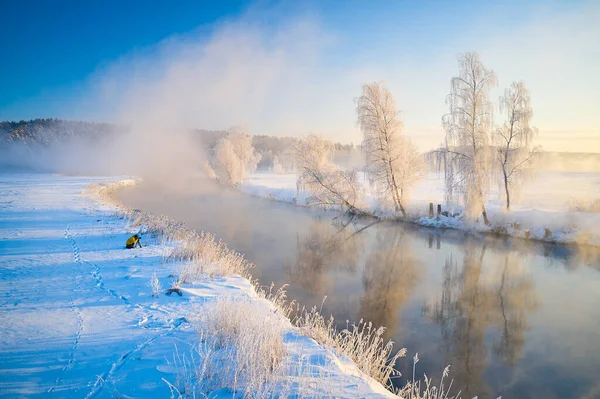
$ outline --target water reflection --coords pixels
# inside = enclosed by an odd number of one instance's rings
[[[441,249],[441,238],[440,234],[429,233],[428,236],[428,248],[431,249],[433,248],[434,238],[435,236],[436,249],[439,250]]]
[[[469,241],[464,247],[461,267],[452,253],[447,257],[443,269],[443,280],[440,298],[429,306],[425,306],[425,314],[433,320],[441,329],[442,347],[447,363],[452,365],[452,375],[466,397],[480,396],[487,397],[490,393],[490,388],[482,377],[488,358],[488,350],[485,343],[485,335],[487,330],[494,328],[500,331],[500,337],[493,340],[493,352],[506,364],[513,367],[522,354],[525,337],[525,332],[529,327],[527,321],[528,315],[539,307],[533,280],[521,265],[519,257],[512,254],[504,254],[501,265],[492,265],[485,269],[484,263],[487,247],[484,243],[481,247]]]
[[[546,265],[550,268],[564,268],[569,271],[575,271],[582,268],[591,268],[600,271],[600,252],[597,248],[589,246],[559,246],[547,244],[544,244],[544,255],[546,258]]]
[[[530,313],[536,311],[539,306],[539,302],[531,274],[526,272],[520,261],[520,257],[513,254],[504,254],[504,266],[498,267],[501,272],[500,281],[498,289],[498,321],[501,327],[501,337],[494,344],[494,351],[504,363],[513,366],[522,355],[525,338],[525,331],[529,329],[527,318]]]
[[[297,236],[297,252],[294,260],[287,263],[285,268],[291,283],[301,287],[317,297],[322,297],[331,292],[330,274],[331,270],[343,270],[353,274],[356,270],[361,253],[364,249],[364,236],[359,234],[377,222],[358,228],[352,219],[337,218],[334,221],[317,217],[309,227],[307,233]]]
[[[453,377],[462,388],[466,397],[472,397],[473,391],[485,396],[489,389],[481,380],[481,373],[483,372],[487,354],[484,344],[484,333],[486,328],[490,323],[489,311],[493,303],[493,291],[481,282],[482,264],[486,249],[484,245],[479,251],[469,243],[465,248],[462,266],[459,271],[457,263],[452,254],[447,258],[443,270],[443,280],[441,298],[425,312],[440,326],[443,340],[443,348],[447,364],[452,364],[453,372]]]
[[[399,326],[397,318],[399,310],[403,308],[416,286],[418,281],[423,275],[422,263],[417,259],[412,249],[406,233],[402,228],[391,231],[376,231],[376,239],[370,250],[363,267],[362,276],[363,294],[360,300],[359,315],[366,320],[372,321],[375,326],[386,326],[385,337],[390,338],[396,333]]]

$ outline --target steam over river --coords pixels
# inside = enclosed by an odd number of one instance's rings
[[[166,215],[186,223],[190,228],[211,232],[257,265],[252,274],[264,285],[289,283],[288,297],[307,307],[320,306],[326,295],[322,313],[334,316],[340,328],[362,318],[387,327],[386,336],[408,350],[407,358],[399,360],[397,365],[403,375],[398,384],[412,377],[412,357],[418,351],[417,377],[426,374],[438,381],[444,366],[450,365],[450,375],[463,398],[542,398],[600,398],[600,251],[588,248],[581,249],[493,237],[468,236],[456,231],[440,231],[366,219],[356,220],[334,213],[317,211],[246,196],[235,191],[205,190],[165,193],[161,189],[143,184],[135,188],[121,191],[118,196],[127,206]]]

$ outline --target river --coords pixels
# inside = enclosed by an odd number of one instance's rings
[[[600,398],[600,250],[561,246],[488,236],[474,236],[451,230],[440,231],[398,223],[379,222],[369,219],[354,219],[335,213],[308,209],[252,197],[230,190],[201,187],[183,191],[166,191],[143,183],[139,187],[119,191],[118,196],[127,206],[169,216],[197,230],[213,233],[256,265],[252,273],[264,286],[289,284],[288,297],[307,307],[323,305],[323,314],[333,315],[341,328],[362,318],[387,328],[386,337],[395,341],[397,349],[407,347],[408,355],[396,364],[404,376],[395,383],[402,384],[412,376],[412,357],[418,352],[417,376],[427,375],[437,382],[445,365],[450,365],[450,375],[463,398],[555,398]]]

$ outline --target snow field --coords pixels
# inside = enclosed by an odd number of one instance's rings
[[[517,198],[519,204],[511,206],[511,212],[506,214],[498,189],[492,190],[490,199],[486,204],[491,226],[484,225],[482,221],[472,221],[459,217],[448,217],[444,216],[428,218],[429,203],[442,204],[442,209],[451,213],[460,213],[460,207],[448,210],[444,200],[444,178],[435,173],[429,173],[412,189],[407,208],[409,221],[420,225],[439,228],[450,228],[465,231],[502,234],[520,238],[560,243],[576,243],[596,246],[600,246],[600,214],[580,210],[592,207],[600,198],[600,174],[586,173],[541,173]],[[254,173],[239,186],[244,193],[264,198],[305,206],[307,202],[307,194],[303,192],[297,193],[296,184],[297,174]],[[365,210],[375,216],[394,220],[400,216],[372,195],[365,179],[361,178],[366,193],[365,202]]]
[[[0,397],[106,397],[118,393],[137,397],[169,394],[160,380],[156,367],[171,350],[175,333],[187,331],[181,304],[162,298],[153,301],[144,285],[160,259],[162,248],[152,243],[138,251],[127,251],[123,249],[127,232],[124,222],[94,208],[95,204],[81,198],[81,189],[90,183],[90,179],[70,178],[56,176],[2,175],[0,201],[0,274],[1,304],[3,325],[0,334],[0,353],[2,373]]]
[[[176,233],[168,241],[144,234],[142,249],[128,250],[124,248],[125,238],[141,229],[152,230],[152,226],[144,226],[142,213],[138,212],[135,220],[116,217],[114,203],[101,205],[81,193],[91,184],[108,180],[54,175],[0,174],[0,305],[3,323],[0,333],[0,397],[144,397],[231,397],[235,388],[237,397],[311,397],[368,398],[393,397],[383,386],[360,371],[350,358],[320,345],[292,324],[278,305],[278,294],[257,291],[246,277],[221,275],[240,270],[233,268],[222,274],[218,262],[189,274],[185,280],[175,278],[190,262],[217,258],[217,253],[224,254],[227,261],[248,266],[219,244],[201,257],[186,259],[175,251]],[[178,286],[182,293],[155,297],[150,283],[155,278],[164,287]],[[179,224],[168,220],[167,226],[175,233]]]

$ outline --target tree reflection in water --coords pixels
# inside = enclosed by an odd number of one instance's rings
[[[374,326],[386,326],[384,337],[388,339],[395,333],[398,325],[397,318],[400,309],[405,305],[418,281],[423,275],[421,264],[413,253],[408,238],[403,229],[397,228],[390,231],[377,231],[376,242],[367,258],[363,269],[362,282],[364,291],[360,301],[360,308],[359,313],[363,319],[373,322]]]
[[[331,283],[328,279],[328,272],[341,269],[350,272],[356,272],[360,256],[364,248],[364,237],[361,233],[378,222],[373,222],[359,228],[353,223],[353,219],[337,219],[333,222],[328,219],[323,220],[318,218],[313,221],[306,235],[297,237],[297,254],[294,262],[286,264],[285,269],[292,284],[298,285],[318,297],[322,297],[331,293]]]
[[[494,343],[494,351],[504,363],[513,366],[522,355],[522,351],[525,340],[525,331],[529,329],[527,318],[528,314],[538,309],[539,305],[532,277],[529,273],[524,273],[519,257],[513,254],[505,254],[503,267],[498,268],[502,270],[498,290],[498,322],[501,328],[501,338]]]
[[[456,386],[461,388],[464,397],[480,396],[485,397],[489,396],[489,387],[482,377],[488,359],[489,351],[484,342],[485,332],[492,327],[500,338],[494,340],[492,351],[507,365],[512,367],[522,355],[522,349],[525,342],[525,332],[528,328],[527,317],[529,313],[536,310],[538,305],[534,284],[530,274],[525,272],[517,256],[504,253],[501,264],[490,262],[488,269],[483,266],[487,246],[478,247],[470,241],[465,244],[462,267],[458,267],[456,260],[450,254],[445,261],[441,296],[431,305],[425,307],[425,313],[441,327],[443,349],[447,363],[451,365],[452,376]]]

